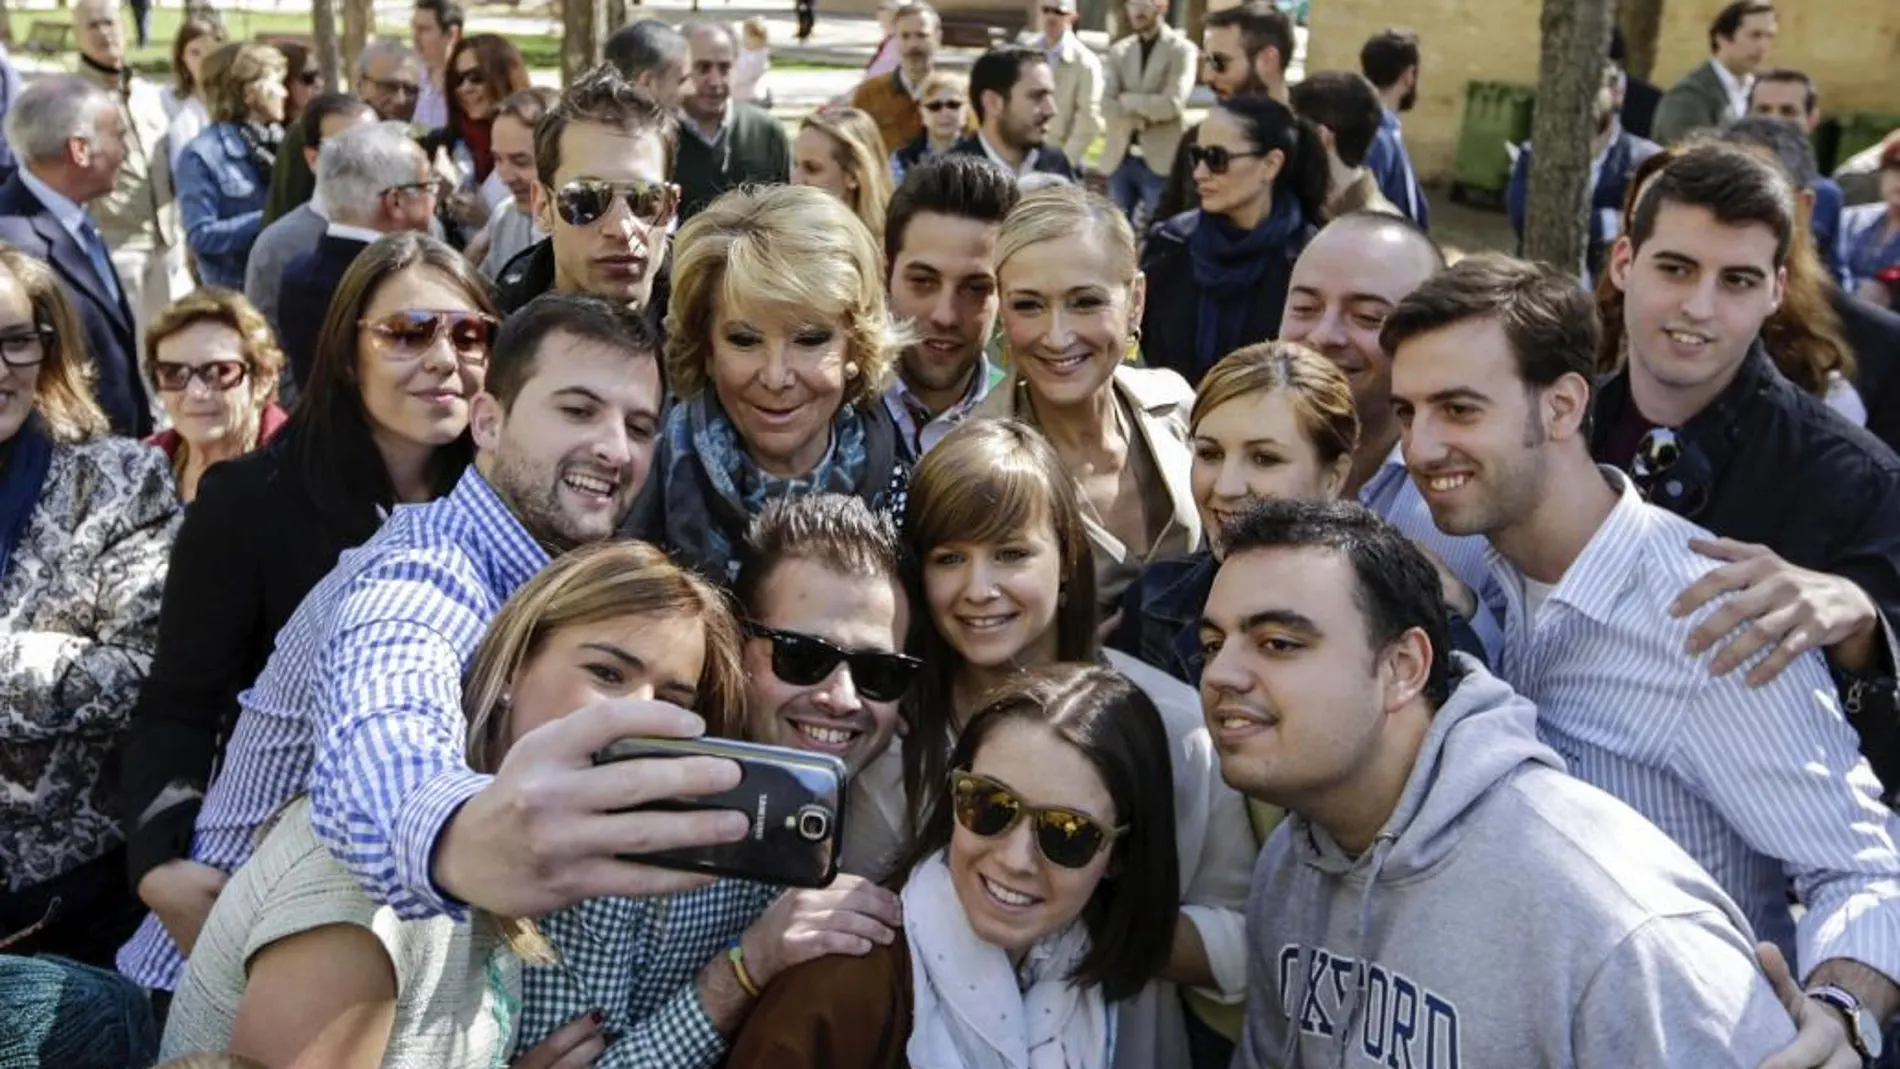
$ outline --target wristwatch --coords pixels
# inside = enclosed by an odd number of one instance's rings
[[[1872,1011],[1863,1006],[1855,995],[1839,986],[1831,985],[1818,985],[1807,990],[1805,995],[1839,1011],[1847,1022],[1851,1045],[1865,1065],[1871,1065],[1882,1054],[1883,1044],[1881,1024]]]

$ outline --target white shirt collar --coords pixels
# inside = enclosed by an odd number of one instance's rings
[[[998,152],[979,129],[976,135],[979,144],[987,157],[1005,170],[1014,173],[1019,179],[1034,172],[1040,149],[1032,148],[1025,154],[1020,168],[1014,167]]]
[[[84,208],[47,184],[23,166],[18,172],[22,182],[49,211],[83,249],[87,245],[82,228],[91,220]]]
[[[357,226],[330,220],[325,232],[326,236],[332,236],[360,241],[367,244],[372,244],[385,236],[382,232],[369,228]]]
[[[1740,117],[1747,114],[1749,93],[1754,77],[1739,78],[1731,72],[1718,60],[1711,58],[1710,63],[1728,96],[1731,109],[1734,117]]]

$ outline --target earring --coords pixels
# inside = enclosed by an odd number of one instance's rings
[[[1140,346],[1142,334],[1141,328],[1137,325],[1131,330],[1125,349],[1124,357],[1125,362],[1132,363],[1139,361],[1142,355]]]
[[[844,374],[847,379],[854,378],[859,374],[859,365],[854,361],[847,363],[844,367]]]

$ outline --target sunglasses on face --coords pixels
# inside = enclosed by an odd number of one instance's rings
[[[937,100],[924,102],[921,106],[926,110],[934,113],[938,113],[948,110],[961,110],[965,102],[957,98],[950,100]]]
[[[52,327],[42,324],[23,324],[18,326],[0,329],[0,362],[11,367],[30,367],[38,365],[44,359],[46,343],[55,336]]]
[[[1009,832],[1019,820],[1026,817],[1033,821],[1033,837],[1041,854],[1050,862],[1067,869],[1085,868],[1101,850],[1127,831],[1129,827],[1108,828],[1087,814],[1063,807],[1041,807],[1028,805],[1011,788],[997,780],[965,770],[952,771],[950,784],[953,813],[959,825],[982,838],[996,838]]]
[[[1187,149],[1192,166],[1205,166],[1211,174],[1218,175],[1225,174],[1234,160],[1244,158],[1257,158],[1265,154],[1257,151],[1235,152],[1220,146],[1197,146]]]
[[[367,84],[373,87],[383,94],[396,97],[419,97],[419,84],[394,80],[370,78],[366,80]]]
[[[623,199],[636,220],[648,226],[657,226],[669,216],[673,208],[672,192],[666,184],[642,181],[612,182],[593,179],[577,179],[562,186],[556,194],[556,210],[561,219],[572,226],[587,226],[606,216],[613,208],[616,198]]]
[[[295,80],[302,85],[308,87],[317,87],[321,85],[323,77],[321,70],[309,70],[299,74]]]
[[[749,620],[741,626],[748,637],[767,639],[771,644],[771,667],[774,675],[784,682],[795,686],[813,686],[828,678],[841,662],[847,664],[856,690],[871,700],[886,702],[901,699],[922,663],[919,659],[902,654],[874,651],[848,651],[816,636],[777,630]]]
[[[415,309],[409,309],[391,313],[380,318],[359,320],[359,324],[382,342],[388,357],[404,360],[417,359],[436,345],[446,331],[450,345],[460,363],[470,367],[486,365],[498,320],[479,312]]]
[[[454,88],[464,85],[479,87],[485,85],[486,81],[484,72],[479,68],[453,71],[450,80],[450,88]]]
[[[159,362],[154,366],[153,377],[159,390],[166,392],[182,392],[187,390],[191,381],[196,378],[213,391],[224,392],[236,387],[248,377],[249,367],[243,361],[215,360],[196,365],[173,362]]]

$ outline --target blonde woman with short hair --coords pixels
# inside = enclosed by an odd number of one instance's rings
[[[168,1019],[161,1058],[199,1051],[228,1051],[270,1065],[320,1065],[330,1069],[483,1069],[507,1063],[522,1013],[522,965],[555,960],[546,940],[531,922],[481,913],[461,922],[446,916],[407,921],[369,897],[317,838],[310,825],[308,797],[298,797],[281,810],[252,857],[225,886],[192,953]],[[603,542],[576,549],[550,563],[502,606],[470,662],[463,688],[469,768],[492,774],[520,737],[596,700],[667,700],[698,706],[715,726],[736,717],[742,689],[736,624],[717,590],[640,542]],[[552,1032],[516,1064],[550,1065],[565,1052],[581,1065],[605,1053],[608,1040],[598,1023],[583,1016]]]
[[[828,492],[860,496],[878,512],[900,511],[907,476],[895,426],[880,399],[896,356],[910,336],[893,324],[887,311],[882,256],[873,235],[842,201],[814,188],[774,185],[726,193],[681,228],[674,242],[672,289],[666,322],[665,368],[669,387],[680,399],[664,422],[647,485],[624,530],[668,549],[677,559],[726,584],[735,576],[745,529],[769,499],[789,494]]]
[[[1027,193],[1005,219],[996,250],[1002,328],[1008,343],[1010,374],[977,409],[976,416],[1015,417],[1037,428],[1049,439],[1080,493],[1103,619],[1110,621],[1124,590],[1148,562],[1188,553],[1199,546],[1202,524],[1191,494],[1187,416],[1194,392],[1172,371],[1136,367],[1147,282],[1137,267],[1135,237],[1125,217],[1109,200],[1070,185]]]
[[[171,428],[146,439],[170,459],[181,502],[194,501],[200,477],[214,463],[249,452],[272,438],[288,418],[274,400],[286,359],[265,319],[243,295],[227,290],[205,287],[171,304],[146,330],[142,365],[170,419]]]
[[[968,78],[959,72],[938,70],[931,73],[920,85],[917,100],[923,119],[923,130],[906,145],[892,147],[891,167],[894,183],[900,184],[908,171],[925,161],[948,153],[954,144],[969,131],[971,120]]]
[[[281,146],[288,93],[285,83],[289,64],[282,53],[269,45],[235,41],[220,47],[204,61],[205,90],[212,123],[188,144],[178,158],[175,182],[187,237],[202,284],[242,291],[250,247],[263,227],[263,211],[277,152]]]
[[[884,220],[892,190],[889,153],[872,117],[856,108],[826,108],[805,118],[792,145],[792,184],[822,189],[842,200],[854,212],[881,247],[883,240]]]

